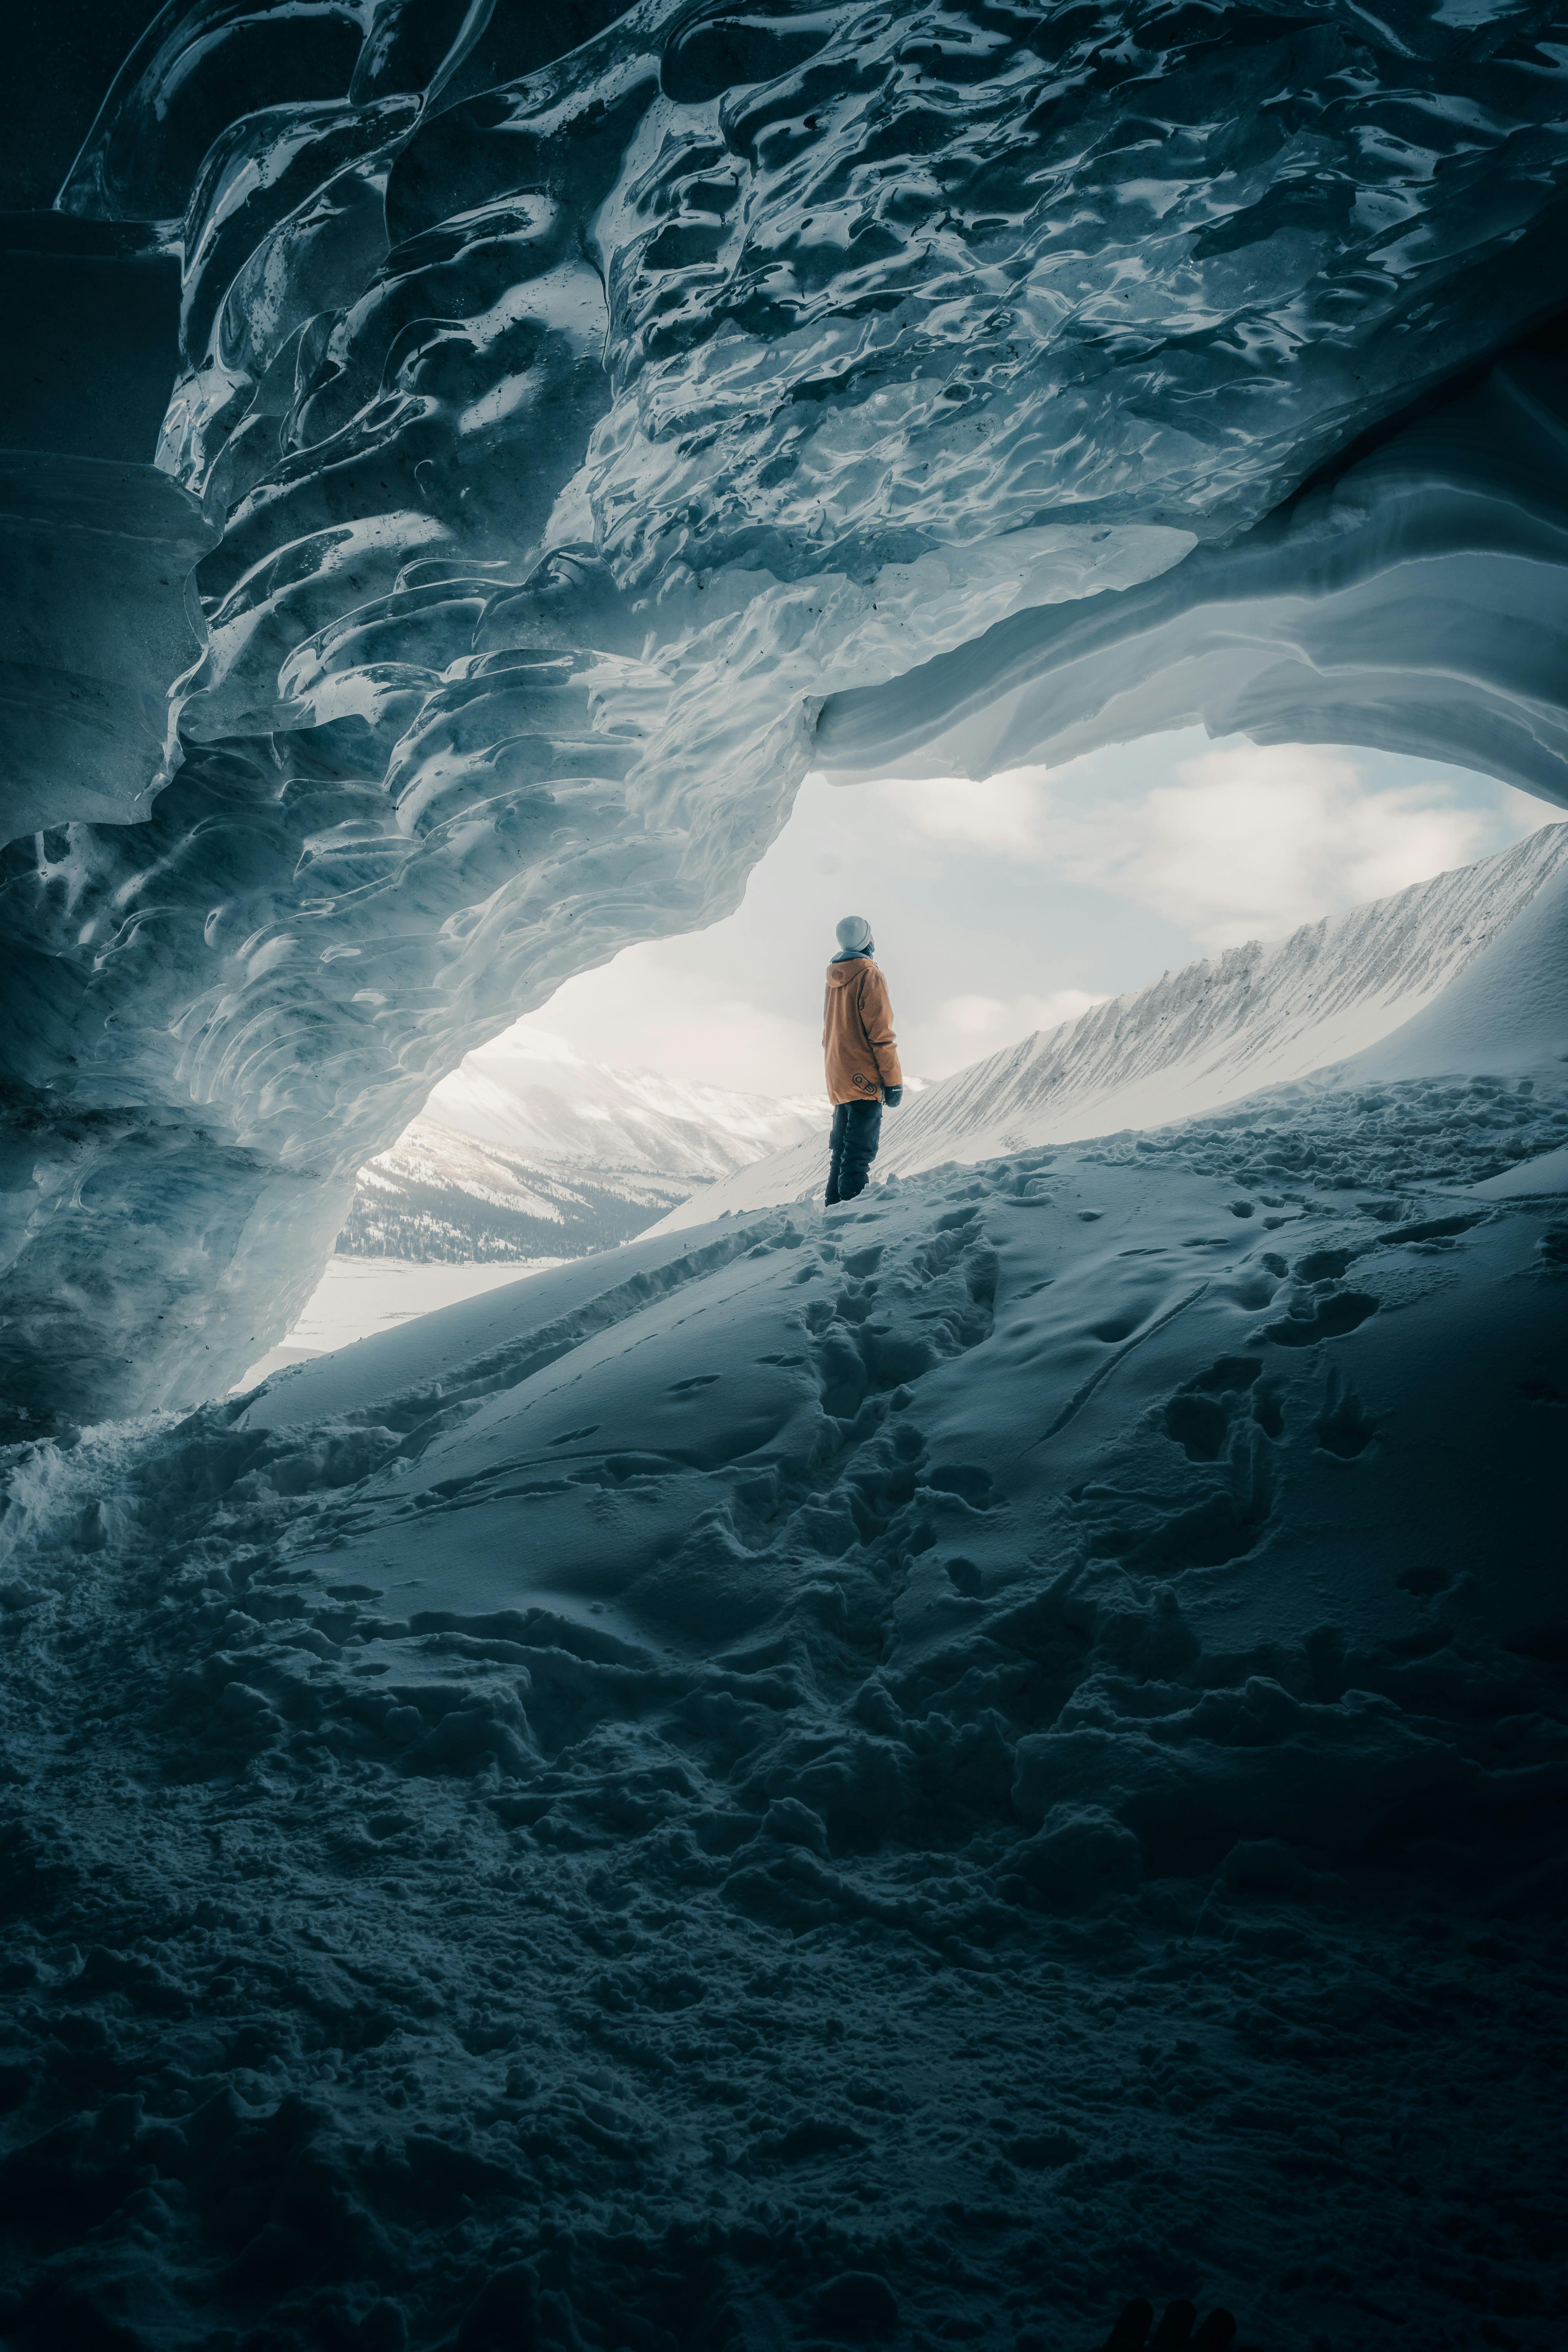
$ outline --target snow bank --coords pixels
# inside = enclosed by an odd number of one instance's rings
[[[0,1544],[6,1943],[0,2214],[8,2342],[216,2343],[595,2347],[835,2340],[867,2310],[893,2341],[1072,2352],[1133,2292],[1223,2298],[1257,2344],[1383,2352],[1391,2298],[1423,2341],[1552,2343],[1548,2156],[1556,2144],[1557,1863],[1568,1741],[1558,1669],[1564,1227],[1551,1201],[1481,1199],[1475,1182],[1563,1145],[1568,1099],[1561,1065],[1528,1077],[1301,1087],[1157,1133],[924,1173],[828,1215],[764,1212],[554,1269],[285,1373],[247,1400],[12,1451]],[[1408,2255],[1413,2202],[1467,2216],[1464,2253]]]
[[[1519,1071],[1568,1058],[1568,875],[1558,872],[1534,902],[1436,1001],[1359,1057],[1354,1068],[1370,1076],[1397,1078],[1467,1070]]]

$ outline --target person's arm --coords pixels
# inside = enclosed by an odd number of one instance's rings
[[[890,1001],[883,976],[874,965],[868,967],[860,983],[859,1010],[864,1034],[884,1090],[902,1087],[902,1074],[897,1049]]]

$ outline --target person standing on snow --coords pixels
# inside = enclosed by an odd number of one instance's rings
[[[902,1097],[902,1078],[886,982],[874,959],[874,942],[868,922],[852,915],[837,925],[838,950],[827,966],[823,1038],[827,1090],[835,1108],[830,1134],[830,1160],[826,1199],[828,1206],[863,1192],[879,1147],[882,1104],[896,1108]]]

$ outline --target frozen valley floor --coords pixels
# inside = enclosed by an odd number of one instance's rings
[[[772,1210],[568,1265],[288,1372],[247,1399],[13,1451],[0,1537],[1,2338],[8,2352],[531,2347],[639,2352],[871,2340],[1077,2352],[1137,2293],[1226,2303],[1267,2352],[1552,2348],[1563,2341],[1563,1885],[1555,1819],[1568,1788],[1560,1496],[1568,1412],[1568,1197],[1512,1188],[1503,1171],[1568,1139],[1563,1070],[1524,1080],[1288,1088],[1187,1127],[919,1176],[837,1212]]]

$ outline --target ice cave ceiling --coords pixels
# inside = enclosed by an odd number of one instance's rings
[[[231,1382],[286,1325],[331,1244],[352,1180],[467,1049],[627,940],[690,928],[731,909],[809,764],[976,773],[1179,723],[1440,753],[1568,802],[1561,662],[1568,548],[1568,128],[1562,27],[1544,5],[605,5],[605,0],[171,0],[128,60],[51,213],[7,216],[0,269],[13,340],[0,473],[7,754],[0,779],[5,1006],[0,1384],[24,1425],[183,1402]]]

